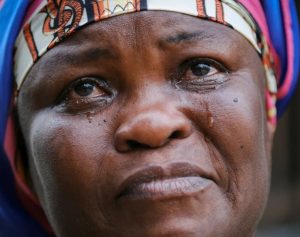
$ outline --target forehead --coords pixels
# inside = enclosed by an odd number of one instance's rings
[[[96,44],[95,37],[101,37],[101,42],[107,41],[111,41],[118,45],[118,39],[127,39],[127,45],[133,45],[133,43],[140,41],[150,41],[158,38],[162,40],[164,39],[172,42],[171,36],[181,36],[181,40],[185,38],[190,39],[191,34],[198,38],[214,40],[210,42],[215,44],[217,40],[220,44],[230,41],[235,41],[235,45],[242,44],[248,44],[252,47],[246,39],[238,33],[226,26],[206,20],[180,13],[164,11],[144,11],[122,15],[110,18],[91,25],[82,29],[75,33],[72,37],[73,44],[77,43],[82,43],[82,39],[90,40]],[[174,38],[173,41],[180,41],[180,38]]]

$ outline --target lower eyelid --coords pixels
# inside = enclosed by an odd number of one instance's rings
[[[104,98],[100,96],[96,97],[88,98],[77,99],[65,100],[63,103],[56,106],[58,111],[58,112],[70,114],[83,114],[87,112],[94,111],[99,111],[104,109],[111,101],[106,98]]]
[[[229,80],[229,73],[225,73],[219,72],[221,73],[217,73],[218,75],[215,74],[210,76],[205,76],[201,78],[191,79],[182,80],[175,83],[175,87],[178,88],[199,92],[201,91],[203,92],[207,91],[207,92],[214,89],[217,89]]]

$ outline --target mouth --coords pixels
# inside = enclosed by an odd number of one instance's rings
[[[183,162],[179,163],[173,163],[163,167],[161,166],[151,166],[141,170],[128,177],[120,186],[119,191],[116,197],[116,201],[125,200],[130,200],[135,201],[142,200],[155,201],[169,199],[174,199],[196,195],[204,191],[213,183],[212,178],[199,167],[193,164]]]

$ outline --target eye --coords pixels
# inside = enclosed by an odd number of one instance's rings
[[[107,107],[112,101],[116,93],[114,89],[104,80],[100,78],[95,77],[86,77],[75,80],[71,83],[61,94],[57,102],[56,108],[61,112],[73,114],[77,114],[84,113],[88,111],[99,111]]]
[[[181,65],[181,75],[179,79],[176,83],[176,86],[184,89],[198,92],[199,91],[207,91],[213,89],[215,89],[226,81],[227,77],[228,71],[222,64],[216,61],[211,59],[206,59],[198,58],[196,59],[188,60]]]
[[[74,91],[78,96],[85,97],[89,96],[97,89],[94,83],[88,82],[84,82],[80,83],[74,87]]]
[[[208,78],[222,72],[226,71],[226,69],[218,63],[213,60],[207,59],[196,59],[189,62],[187,62],[185,76],[184,74],[184,79],[189,80],[196,80]]]
[[[68,100],[77,99],[92,98],[101,96],[105,96],[110,94],[107,88],[107,86],[102,80],[101,82],[94,78],[82,78],[74,83],[70,88],[67,93],[66,98]]]
[[[205,63],[196,63],[192,65],[190,69],[193,75],[199,77],[203,77],[209,75],[209,74],[217,72],[217,70],[209,65]]]

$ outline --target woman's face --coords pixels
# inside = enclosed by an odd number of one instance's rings
[[[119,237],[214,236],[252,236],[265,204],[268,192],[270,171],[270,152],[272,132],[267,129],[264,94],[264,71],[260,58],[251,44],[239,34],[226,26],[177,13],[163,12],[142,12],[115,17],[89,26],[76,33],[43,56],[33,68],[21,89],[18,99],[19,122],[26,144],[32,188],[36,193],[56,234],[61,237],[94,236]]]

